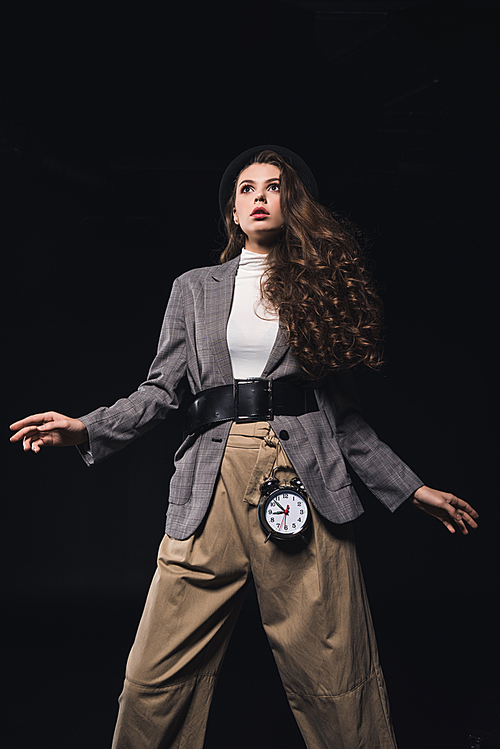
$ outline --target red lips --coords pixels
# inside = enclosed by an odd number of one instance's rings
[[[251,214],[252,216],[255,215],[259,214],[262,215],[269,215],[269,213],[266,209],[261,206],[255,207]]]

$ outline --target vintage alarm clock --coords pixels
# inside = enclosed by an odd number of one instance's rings
[[[300,479],[294,478],[289,481],[281,482],[274,476],[275,469],[273,469],[271,477],[265,480],[260,487],[261,495],[258,507],[258,516],[259,522],[266,536],[265,543],[271,538],[278,540],[291,540],[300,536],[307,542],[305,532],[310,523],[311,515],[308,496]]]

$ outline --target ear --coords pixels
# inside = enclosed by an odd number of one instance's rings
[[[236,209],[234,206],[233,211],[233,219],[236,225],[237,224],[238,226],[239,222],[239,218],[236,211]]]

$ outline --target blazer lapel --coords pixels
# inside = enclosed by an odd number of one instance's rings
[[[234,289],[234,282],[240,258],[238,257],[219,266],[215,265],[207,279],[205,294],[205,318],[207,322],[207,334],[210,340],[212,353],[219,368],[224,382],[230,384],[233,378],[230,356],[227,344],[227,324],[230,312]]]
[[[280,326],[266,365],[262,373],[262,377],[267,377],[276,367],[285,355],[289,349],[288,345],[286,341],[286,336],[284,331]]]

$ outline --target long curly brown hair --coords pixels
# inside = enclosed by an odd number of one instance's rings
[[[358,231],[345,220],[333,214],[313,199],[297,173],[281,156],[272,151],[263,151],[254,156],[244,168],[254,163],[270,163],[280,168],[280,204],[284,222],[283,231],[268,256],[268,268],[261,281],[261,290],[264,301],[279,312],[280,324],[286,331],[288,344],[297,357],[306,376],[316,381],[332,370],[351,368],[360,362],[374,369],[382,364],[381,343],[382,304],[365,264],[364,254]],[[224,210],[228,241],[219,261],[224,263],[239,255],[247,237],[233,219],[237,179],[232,196]]]

